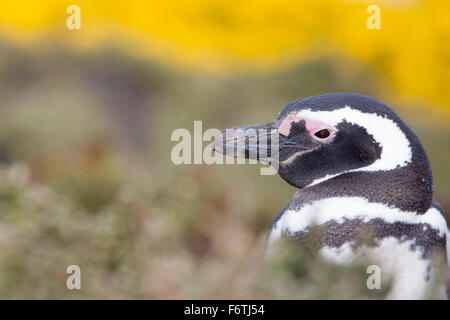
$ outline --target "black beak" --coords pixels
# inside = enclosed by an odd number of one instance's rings
[[[215,151],[230,156],[237,158],[245,158],[258,160],[267,163],[272,163],[278,155],[278,148],[279,134],[273,121],[262,125],[253,125],[231,128],[224,130],[218,135],[216,136],[213,147]]]

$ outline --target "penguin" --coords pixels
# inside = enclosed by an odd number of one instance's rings
[[[237,127],[224,130],[215,138],[214,145],[216,152],[235,157],[253,159],[270,164],[286,182],[297,188],[290,202],[272,221],[268,238],[269,253],[275,242],[282,237],[290,237],[302,245],[314,226],[320,226],[319,254],[329,261],[340,264],[349,263],[363,252],[380,267],[382,274],[387,274],[393,280],[387,299],[426,299],[434,269],[433,260],[437,255],[447,265],[450,258],[450,234],[442,209],[433,198],[433,185],[431,168],[425,149],[412,129],[387,105],[372,97],[351,93],[330,93],[295,100],[283,107],[274,121],[265,124]],[[368,229],[372,242],[356,245]],[[446,298],[444,285],[441,298]]]

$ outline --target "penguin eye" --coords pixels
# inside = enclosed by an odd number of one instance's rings
[[[317,138],[324,139],[330,136],[330,131],[327,129],[323,129],[318,131],[314,134]]]

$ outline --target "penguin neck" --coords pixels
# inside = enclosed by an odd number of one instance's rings
[[[357,171],[344,173],[321,182],[298,190],[294,198],[296,204],[334,197],[362,197],[366,199],[370,202],[382,203],[390,207],[395,207],[405,211],[423,214],[430,208],[433,196],[431,171],[427,165],[426,167],[416,165],[412,162],[406,166],[387,171]]]

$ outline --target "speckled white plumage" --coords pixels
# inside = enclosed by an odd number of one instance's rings
[[[310,227],[315,225],[319,226],[331,221],[342,222],[346,220],[359,219],[364,222],[369,222],[373,219],[381,219],[388,224],[398,222],[412,224],[424,224],[424,229],[430,228],[438,231],[440,236],[445,236],[447,243],[447,256],[450,256],[449,231],[445,220],[441,213],[435,208],[430,208],[425,214],[419,215],[413,212],[406,212],[378,203],[371,203],[365,199],[356,197],[348,198],[331,198],[315,201],[297,210],[287,210],[273,226],[269,236],[269,255],[273,243],[283,235],[293,235],[298,232],[305,232]],[[428,286],[433,281],[426,281],[434,269],[430,269],[432,260],[423,257],[424,249],[420,247],[412,248],[415,240],[404,241],[402,238],[386,237],[377,242],[376,246],[371,247],[363,246],[354,246],[354,241],[349,241],[338,247],[325,246],[320,250],[320,254],[329,261],[340,264],[346,264],[351,263],[357,258],[364,255],[379,266],[385,276],[392,278],[392,287],[387,299],[422,299],[426,297]],[[446,297],[443,289],[442,298]]]

